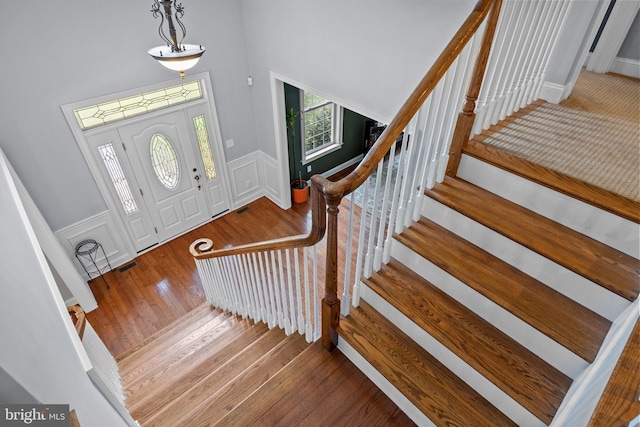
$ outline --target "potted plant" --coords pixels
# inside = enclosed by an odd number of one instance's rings
[[[309,196],[309,186],[306,180],[302,180],[302,172],[298,169],[298,179],[291,181],[292,199],[293,203],[303,203],[307,201]],[[299,116],[299,111],[297,114],[292,107],[287,113],[286,118],[288,130],[288,135],[293,145],[294,153],[297,145],[295,139],[295,121]]]
[[[294,203],[303,203],[307,201],[309,196],[309,187],[307,181],[302,179],[301,172],[299,172],[299,179],[292,181],[291,185],[292,193],[292,199]]]

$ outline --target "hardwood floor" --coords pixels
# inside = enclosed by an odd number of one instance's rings
[[[181,403],[189,401],[204,384],[202,378],[210,378],[212,367],[209,363],[197,363],[193,360],[216,360],[221,357],[221,342],[228,340],[216,338],[218,328],[197,339],[187,330],[192,318],[202,317],[203,307],[207,308],[205,315],[215,318],[220,311],[208,307],[193,258],[187,249],[196,238],[209,237],[218,248],[293,235],[307,233],[311,225],[310,203],[296,204],[289,210],[283,211],[265,197],[238,210],[227,214],[145,253],[104,275],[109,287],[99,278],[92,280],[90,285],[98,302],[98,308],[86,316],[120,365],[129,409],[144,425],[208,425],[219,403],[211,403],[209,409],[195,409]],[[317,343],[308,347],[303,359],[279,374],[284,387],[274,391],[267,386],[228,415],[220,424],[225,425],[236,420],[259,417],[252,425],[296,425],[359,425],[412,426],[411,420],[339,351],[328,353]],[[225,335],[250,337],[247,320],[225,319]],[[340,251],[345,250],[347,228],[345,224],[349,208],[346,203],[341,206]],[[202,410],[201,420],[191,424],[190,412]],[[229,385],[234,391],[222,401],[237,393],[244,380]],[[184,354],[193,353],[197,359],[185,358],[182,365],[174,365]],[[206,330],[211,327],[196,319],[198,331]],[[319,262],[324,263],[324,245],[318,247]],[[188,345],[183,348],[183,336],[188,333],[192,335]],[[230,346],[225,361],[234,357]],[[339,266],[339,278],[343,277],[344,265]],[[166,424],[167,420],[176,418],[176,424]],[[172,346],[164,349],[158,345],[167,345],[167,339]],[[151,394],[157,390],[166,390],[159,394]],[[224,406],[232,409],[232,404],[228,402]],[[176,383],[172,376],[181,378]]]
[[[262,198],[240,209],[227,214],[145,253],[135,259],[136,266],[119,272],[128,265],[118,267],[103,276],[111,288],[107,289],[101,278],[91,280],[90,286],[98,302],[98,308],[87,314],[87,318],[112,354],[116,356],[126,351],[206,301],[193,258],[189,252],[189,245],[198,238],[205,237],[212,239],[215,246],[219,248],[298,234],[307,233],[310,227],[310,203],[296,204],[289,210],[283,211],[268,199]]]

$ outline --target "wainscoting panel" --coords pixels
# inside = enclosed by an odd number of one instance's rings
[[[258,151],[227,163],[227,166],[229,174],[231,187],[232,197],[234,204],[234,209],[242,206],[262,196],[263,192],[262,181],[260,177],[260,152]]]
[[[270,156],[260,151],[262,163],[262,177],[261,182],[263,183],[265,196],[275,203],[284,210],[291,206],[290,193],[287,191],[282,193],[281,188],[288,188],[288,185],[283,186],[282,183],[278,182],[280,175],[278,161]]]
[[[102,245],[111,267],[114,268],[127,262],[134,258],[134,254],[130,253],[109,212],[106,211],[69,226],[55,232],[57,238],[65,251],[72,260],[82,277],[88,280],[87,275],[75,256],[75,246],[81,241],[87,239],[94,239]],[[107,264],[100,250],[98,252],[97,261],[99,269],[103,269]],[[91,276],[93,277],[97,276],[97,273]]]

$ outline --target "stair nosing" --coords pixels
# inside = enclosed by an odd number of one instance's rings
[[[535,382],[529,378],[548,378],[546,387],[538,392],[560,392],[564,397],[572,381],[571,379],[481,317],[398,261],[393,260],[370,278],[363,280],[371,289],[433,337],[517,402],[539,418],[547,422],[551,422],[552,416],[542,409],[549,400],[541,401],[531,400],[529,394],[535,392]],[[474,340],[483,330],[487,332],[487,340],[494,341],[495,348],[511,348],[510,357],[481,360],[470,356],[461,346],[454,344],[452,337],[444,331],[437,333],[437,328],[445,324],[442,315],[433,318],[433,326],[423,316],[433,317],[438,304],[447,307],[444,314],[453,313],[450,321],[463,322],[459,315],[464,314],[465,320],[472,322],[469,327],[458,328],[459,322],[454,325],[447,324],[446,330],[452,329],[466,331],[470,329],[477,330],[477,334],[469,332],[466,339],[460,338],[460,342],[482,345],[482,340]],[[402,274],[405,291],[402,295],[413,295],[412,304],[400,304],[398,293],[385,291],[386,278],[391,271],[396,271],[398,276]],[[517,358],[518,362],[516,373],[527,367],[520,375],[517,382],[528,381],[529,385],[523,390],[511,381],[513,376],[504,378],[508,373],[505,369]],[[555,414],[562,400],[562,396],[549,410]],[[490,365],[496,361],[505,361],[498,367],[490,369]],[[420,298],[424,290],[429,290],[430,298]],[[416,302],[419,298],[423,303]]]
[[[638,275],[640,271],[640,261],[626,254],[543,216],[459,178],[445,177],[443,183],[437,185],[432,189],[425,191],[426,195],[495,231],[542,255],[630,301],[635,301],[640,290]],[[538,232],[529,232],[527,236],[534,236],[539,242],[534,244],[519,234],[505,230],[504,224],[510,221],[498,221],[502,215],[527,219],[520,222],[522,230],[526,224],[533,223],[539,224]],[[549,235],[540,231],[553,229],[558,230],[558,234],[562,233],[563,239],[554,241],[554,251],[563,250],[561,255],[546,249],[538,236]],[[484,202],[482,211],[469,209],[469,193],[477,194]],[[580,251],[583,246],[594,247],[598,253],[607,253],[606,262],[600,257],[594,257],[590,252]],[[616,272],[621,279],[613,280],[610,275],[603,275],[601,271]],[[464,191],[465,197],[462,201],[459,196],[455,196],[455,201],[451,201],[453,191],[457,192]],[[581,264],[585,258],[591,260],[582,267],[568,260],[578,259]],[[565,243],[569,240],[581,242],[570,246]],[[501,214],[492,209],[496,206],[500,206]],[[626,283],[623,287],[617,284],[621,281]],[[576,256],[565,256],[570,253]],[[620,263],[624,268],[619,268]]]
[[[444,399],[447,407],[451,409],[451,403],[460,397],[459,403],[468,410],[475,414],[473,421],[479,423],[483,418],[486,426],[501,425],[509,423],[515,424],[479,394],[421,347],[366,303],[362,300],[359,307],[352,310],[348,317],[343,318],[338,329],[339,335],[357,351],[365,356],[368,361],[399,390],[421,411],[429,418],[430,405],[438,404],[433,399]],[[425,384],[417,385],[407,387],[424,391],[422,398],[430,402],[426,404],[418,397],[406,392],[406,387],[404,381],[413,382],[421,377],[415,372],[411,375],[407,375],[402,367],[396,367],[392,376],[398,375],[404,379],[400,384],[398,380],[389,377],[389,373],[380,371],[380,362],[378,356],[370,357],[358,350],[360,346],[358,339],[354,338],[349,330],[357,327],[361,321],[354,318],[363,316],[363,308],[375,315],[377,320],[371,325],[379,328],[383,327],[391,331],[389,335],[406,344],[405,350],[410,352],[412,360],[420,361],[421,369],[435,369],[439,374],[428,376],[434,381],[442,382],[445,377],[454,382],[455,392],[446,391],[442,386],[431,384],[431,393],[424,392]],[[382,350],[372,342],[371,348],[378,352]],[[394,352],[395,357],[402,357],[401,352]],[[365,337],[364,332],[358,332],[360,337]],[[495,416],[501,420],[497,425]],[[433,387],[437,387],[440,391],[434,391]],[[465,394],[461,398],[458,393]],[[358,330],[362,330],[361,324]],[[477,411],[488,411],[483,413]]]
[[[566,347],[587,361],[592,362],[611,324],[608,320],[524,273],[426,218],[423,217],[402,233],[394,236],[396,240],[483,295],[514,315],[537,329],[545,335]],[[454,269],[452,263],[444,264],[433,258],[435,254],[430,254],[429,250],[435,250],[435,241],[432,237],[429,247],[423,244],[420,236],[426,226],[445,234],[441,239],[456,239],[465,249],[467,256],[455,256],[457,262],[466,262],[463,269],[458,263]],[[481,253],[483,258],[490,259],[493,267],[502,273],[507,274],[508,283],[518,290],[522,304],[515,304],[512,297],[507,298],[505,286],[498,288],[480,280],[481,274],[472,274],[476,265],[466,261],[467,258],[474,258]],[[547,313],[545,320],[528,311],[538,304],[548,305],[548,301],[542,295],[551,295],[555,306],[562,300],[565,309]],[[582,339],[575,342],[564,330],[548,325],[549,313],[553,313],[555,319],[554,324],[570,327],[588,324],[590,329],[580,332]],[[454,246],[443,243],[438,247],[442,250],[448,250]],[[581,331],[584,327],[576,328],[575,332]],[[521,296],[527,294],[527,299]],[[531,308],[525,310],[526,305]]]

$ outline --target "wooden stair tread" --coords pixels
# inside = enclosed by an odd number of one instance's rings
[[[477,371],[492,382],[542,421],[549,425],[571,384],[572,380],[445,293],[396,260],[393,260],[370,278],[363,280],[368,286]]]
[[[267,354],[283,342],[286,336],[281,329],[271,329],[239,353],[235,354],[221,364],[212,368],[206,376],[196,383],[192,384],[188,390],[159,410],[151,414],[149,418],[145,420],[145,426],[161,425],[179,425],[181,419],[192,413],[213,398],[227,385]]]
[[[640,321],[637,320],[630,337],[617,364],[589,423],[588,427],[610,426],[630,426],[632,421],[640,414],[640,369],[638,369],[640,362]]]
[[[351,310],[350,315],[341,320],[338,332],[341,338],[346,340],[355,350],[366,357],[369,363],[373,366],[433,422],[439,426],[504,426],[516,425],[410,338],[365,302],[361,300],[360,307]]]
[[[148,376],[152,375],[159,366],[168,366],[188,357],[206,347],[212,345],[229,331],[237,331],[241,329],[247,329],[251,327],[252,321],[245,319],[241,319],[235,316],[224,314],[213,319],[181,339],[175,342],[168,336],[167,345],[159,345],[152,347],[148,353],[142,350],[136,353],[131,357],[136,357],[136,361],[140,361],[145,363],[136,363],[135,366],[126,365],[125,369],[121,369],[121,375],[124,383],[133,384]],[[164,339],[159,341],[163,343]]]
[[[137,420],[143,421],[148,419],[156,412],[167,406],[176,399],[221,367],[236,355],[250,346],[268,331],[268,327],[263,323],[258,323],[245,330],[233,329],[219,338],[215,343],[206,347],[191,357],[182,359],[179,363],[175,363],[168,366],[161,366],[141,382],[134,384],[125,384],[125,390],[129,390],[127,402],[127,407]]]
[[[262,419],[263,414],[272,409],[281,397],[281,390],[294,389],[297,385],[301,383],[320,365],[326,360],[332,357],[330,352],[325,351],[313,352],[312,356],[302,357],[312,348],[321,344],[318,342],[311,345],[289,364],[286,369],[289,375],[282,375],[283,370],[274,376],[271,380],[260,387],[252,398],[244,400],[241,404],[237,406],[218,421],[216,425],[224,426],[257,425]]]
[[[211,423],[222,417],[255,391],[258,387],[266,382],[300,354],[308,345],[303,336],[296,333],[287,337],[277,346],[261,358],[239,377],[235,381],[228,384],[217,394],[217,398],[200,407],[186,418],[188,425],[203,425]]]
[[[232,410],[216,424],[221,426],[286,425],[377,425],[409,427],[415,425],[384,393],[375,387],[366,376],[341,353],[337,351],[330,353],[323,348],[319,341],[311,345],[282,370],[256,391],[254,395]],[[305,405],[300,405],[301,396],[305,401]]]
[[[640,223],[640,203],[577,179],[546,168],[510,154],[505,151],[482,142],[488,134],[484,132],[469,141],[463,149],[463,153],[547,187],[560,192],[636,223]]]
[[[519,318],[589,362],[593,361],[610,326],[611,322],[485,251],[424,217],[400,234],[395,236],[397,240]]]
[[[630,301],[635,301],[640,290],[640,261],[632,257],[577,232],[461,179],[446,177],[443,183],[426,192],[432,198],[497,232],[613,292]]]
[[[148,349],[151,342],[155,341],[159,338],[168,336],[177,337],[181,334],[188,333],[188,328],[197,328],[201,323],[207,322],[207,316],[216,316],[222,313],[222,310],[214,308],[208,303],[204,303],[195,308],[185,315],[177,319],[172,323],[157,331],[134,346],[114,357],[118,363],[126,359],[143,347]]]

